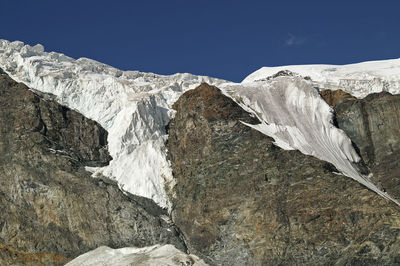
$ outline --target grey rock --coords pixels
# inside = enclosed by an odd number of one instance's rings
[[[388,91],[369,95],[363,99],[349,98],[332,105],[335,111],[336,120],[339,128],[343,129],[353,142],[368,169],[373,175],[373,180],[383,189],[396,199],[400,200],[400,95],[391,95]]]

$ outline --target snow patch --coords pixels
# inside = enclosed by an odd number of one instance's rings
[[[143,248],[126,247],[118,249],[114,249],[104,246],[98,248],[81,255],[65,265],[68,266],[86,266],[113,265],[117,266],[132,265],[146,265],[150,266],[169,265],[174,265],[178,266],[183,265],[204,266],[208,265],[201,260],[196,256],[183,253],[171,245],[157,245]]]

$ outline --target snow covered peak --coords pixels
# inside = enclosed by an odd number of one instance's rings
[[[394,59],[390,60],[372,61],[354,64],[342,65],[295,65],[272,67],[264,67],[254,72],[245,78],[242,83],[264,80],[278,72],[287,70],[298,74],[304,77],[309,77],[320,87],[324,89],[333,89],[331,90],[341,89],[346,91],[357,97],[364,97],[371,93],[377,92],[386,91],[396,94],[400,93],[400,59]]]

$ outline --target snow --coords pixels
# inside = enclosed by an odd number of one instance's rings
[[[122,71],[107,65],[86,58],[74,59],[55,52],[46,53],[42,45],[30,46],[22,43],[0,40],[0,67],[14,79],[42,92],[54,94],[58,102],[69,107],[98,122],[109,132],[108,139],[110,153],[113,158],[109,166],[101,168],[86,168],[95,176],[99,174],[116,179],[122,189],[131,193],[152,199],[162,207],[169,207],[164,186],[174,183],[165,145],[167,138],[165,127],[174,114],[171,106],[184,92],[197,86],[203,82],[218,86],[226,94],[262,121],[260,125],[248,125],[273,138],[278,146],[287,150],[297,149],[303,153],[331,163],[345,175],[354,179],[386,198],[398,203],[371,183],[369,177],[362,176],[357,169],[358,156],[345,133],[332,124],[332,110],[320,96],[316,87],[326,89],[342,89],[358,97],[363,97],[370,93],[384,91],[400,94],[400,59],[370,62],[341,66],[321,65],[290,66],[262,68],[250,75],[241,83],[229,83],[219,79],[182,73],[167,76],[135,71]],[[299,75],[269,78],[281,70],[289,70]],[[305,80],[301,76],[309,76],[312,80]]]
[[[391,60],[372,61],[354,64],[342,65],[296,65],[273,67],[264,67],[254,72],[245,78],[242,83],[250,82],[264,79],[275,74],[280,71],[287,70],[298,74],[304,77],[309,76],[315,84],[313,85],[325,89],[329,89],[334,90],[341,89],[352,94],[356,97],[362,98],[372,93],[376,92],[387,91],[396,94],[400,94],[400,59],[393,59]]]
[[[134,194],[152,199],[162,207],[168,207],[168,203],[164,188],[164,183],[172,183],[172,170],[166,158],[166,151],[164,143],[167,138],[165,128],[173,114],[171,106],[184,91],[194,88],[203,82],[218,85],[222,80],[201,76],[197,76],[185,73],[167,76],[135,71],[122,71],[107,65],[85,58],[81,58],[77,60],[55,52],[46,53],[41,45],[31,46],[25,45],[21,42],[11,42],[4,40],[0,40],[0,67],[14,79],[42,92],[54,94],[58,102],[73,109],[98,122],[109,132],[108,138],[109,152],[113,159],[108,167],[100,168],[88,168],[95,176],[101,174],[116,179],[122,189]]]
[[[182,265],[205,266],[204,261],[193,255],[186,254],[178,250],[173,245],[155,245],[155,246],[140,248],[129,247],[118,249],[114,249],[104,246],[98,248],[81,255],[65,265],[68,266],[103,266],[108,265],[112,266],[135,265],[157,266],[162,265]]]

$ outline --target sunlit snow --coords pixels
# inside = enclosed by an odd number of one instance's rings
[[[391,60],[372,61],[354,64],[344,65],[296,65],[272,67],[264,67],[247,76],[242,82],[245,83],[264,79],[275,74],[280,71],[287,70],[298,74],[304,77],[309,77],[312,79],[314,86],[334,90],[341,89],[350,93],[356,97],[364,97],[372,93],[386,91],[396,94],[400,94],[400,59],[393,59]]]

